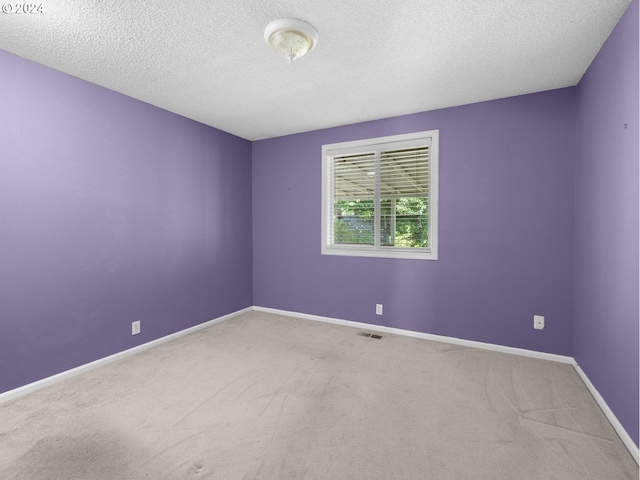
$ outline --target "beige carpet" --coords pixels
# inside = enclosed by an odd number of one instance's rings
[[[168,479],[375,479],[608,480],[637,478],[639,469],[571,366],[539,360],[390,335],[380,340],[360,336],[352,328],[252,312],[9,402],[0,405],[0,478],[37,480]]]

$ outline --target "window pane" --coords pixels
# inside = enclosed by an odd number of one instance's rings
[[[374,200],[343,200],[335,202],[334,231],[334,244],[359,244],[374,245]]]
[[[411,148],[385,151],[381,152],[380,175],[381,203],[381,221],[380,242],[381,246],[392,246],[401,248],[428,247],[428,228],[429,161],[430,153],[428,145]]]
[[[404,248],[421,247],[428,248],[428,199],[423,197],[402,198],[381,199],[380,245]]]
[[[416,197],[412,198],[399,198],[395,200],[396,207],[395,246],[404,248],[411,247],[428,247],[428,199],[423,197]]]
[[[339,244],[374,245],[375,206],[374,202],[375,188],[375,155],[370,152],[358,154],[338,156],[334,157],[333,172],[333,182],[335,186],[333,208],[333,244]]]

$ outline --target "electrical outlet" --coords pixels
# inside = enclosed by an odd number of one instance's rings
[[[383,305],[381,304],[376,304],[376,315],[383,315]]]
[[[536,315],[534,315],[534,329],[536,329],[540,330],[544,329],[545,321],[545,320],[544,316]]]
[[[139,321],[135,321],[131,323],[132,335],[135,335],[140,334],[141,330],[141,322]]]

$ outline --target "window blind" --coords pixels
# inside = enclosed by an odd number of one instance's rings
[[[375,184],[376,154],[371,152],[357,154],[335,156],[332,163],[333,200],[332,205],[334,218],[330,228],[330,236],[332,244],[355,245],[375,245]]]
[[[331,243],[346,245],[373,245],[402,248],[415,247],[428,247],[429,146],[344,155],[336,155],[333,159],[330,171],[332,190],[332,207],[334,218],[329,230]]]

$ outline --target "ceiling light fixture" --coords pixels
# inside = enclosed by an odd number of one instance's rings
[[[267,42],[274,50],[277,53],[288,60],[290,65],[296,59],[301,57],[314,48],[318,41],[318,34],[314,27],[303,21],[295,19],[279,19],[271,22],[266,26],[264,33],[264,37]]]

